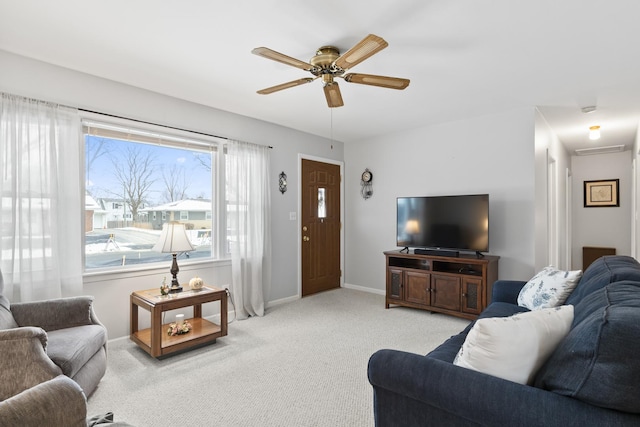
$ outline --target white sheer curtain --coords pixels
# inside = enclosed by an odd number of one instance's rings
[[[271,263],[270,196],[269,147],[236,141],[229,141],[227,147],[227,197],[228,201],[227,218],[232,258],[232,285],[231,290],[234,299],[237,319],[242,319],[252,316],[260,316],[264,315],[265,296],[270,292]]]
[[[83,223],[82,210],[81,143],[80,120],[76,109],[2,93],[0,112],[0,265],[5,281],[5,295],[11,302],[47,299],[68,295],[78,295],[82,289],[82,269],[81,236]]]

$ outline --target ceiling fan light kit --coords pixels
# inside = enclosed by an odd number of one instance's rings
[[[387,42],[379,36],[370,34],[342,55],[335,46],[323,46],[316,50],[316,54],[308,63],[288,56],[265,47],[259,47],[252,50],[253,54],[288,65],[308,71],[316,77],[312,78],[303,78],[256,91],[260,94],[270,94],[285,89],[311,82],[321,77],[324,84],[324,91],[328,106],[332,108],[339,107],[344,105],[339,86],[334,78],[343,78],[346,82],[402,90],[409,86],[410,80],[402,78],[365,74],[350,73],[343,76],[346,70],[360,63],[388,46]]]

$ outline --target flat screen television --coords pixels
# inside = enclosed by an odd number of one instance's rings
[[[478,254],[489,251],[489,194],[479,194],[477,195],[439,196],[427,197],[397,197],[397,246],[407,248],[421,248],[435,250],[466,251],[474,251]]]

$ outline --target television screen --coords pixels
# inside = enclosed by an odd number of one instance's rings
[[[485,194],[475,195],[420,197],[397,197],[397,246],[404,247],[446,249],[486,252],[489,250],[489,195]]]

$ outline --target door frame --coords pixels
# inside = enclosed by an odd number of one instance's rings
[[[302,298],[302,233],[301,228],[302,196],[302,160],[308,160],[340,166],[340,221],[341,225],[340,230],[340,267],[341,272],[339,284],[341,288],[344,287],[344,255],[344,231],[345,227],[344,220],[344,162],[332,159],[324,158],[300,153],[298,154],[297,169],[298,174],[297,185],[298,189],[297,200],[297,268],[297,297]]]

